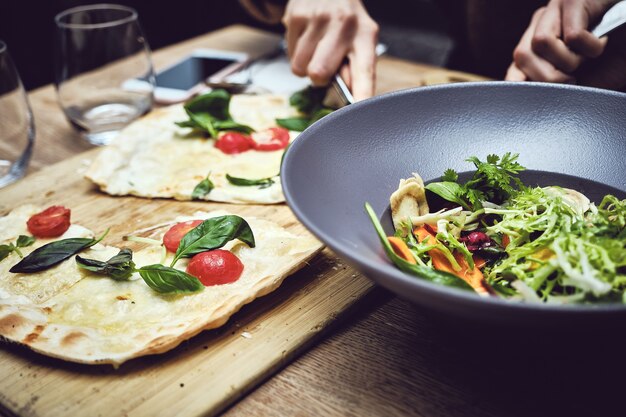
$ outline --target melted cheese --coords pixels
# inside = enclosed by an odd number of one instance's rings
[[[243,178],[258,179],[276,176],[279,172],[283,150],[264,152],[250,150],[239,154],[229,155],[215,148],[213,139],[208,139],[193,133],[191,129],[178,127],[175,122],[188,119],[182,105],[175,105],[155,111],[124,129],[111,145],[103,149],[85,175],[111,195],[136,195],[146,197],[162,197],[189,200],[196,185],[210,173],[215,187],[204,199],[214,201],[241,203],[276,203],[284,201],[280,181],[267,188],[234,186],[226,180],[226,174]],[[231,114],[236,121],[249,125],[259,131],[275,125],[275,118],[292,117],[298,113],[289,105],[287,97],[269,95],[265,96],[233,96],[230,107]]]

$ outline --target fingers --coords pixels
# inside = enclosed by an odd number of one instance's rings
[[[318,43],[326,33],[328,22],[328,18],[320,18],[310,23],[296,42],[295,46],[292,50],[291,57],[291,67],[293,72],[297,75],[306,77],[309,64],[317,47]]]
[[[604,50],[607,41],[598,38],[587,30],[590,24],[590,18],[600,16],[590,16],[588,9],[583,6],[579,0],[575,1],[570,1],[564,0],[561,8],[563,24],[563,36],[566,46],[588,58],[594,58],[600,56]]]
[[[378,26],[369,16],[360,0],[289,0],[283,21],[286,27],[286,37],[292,69],[296,75],[309,76],[315,85],[327,84],[342,66],[347,55],[351,64],[342,71],[349,71],[349,75],[343,75],[344,80],[353,86],[355,99],[367,98],[373,95],[376,57],[375,50],[378,32]]]
[[[378,26],[371,20],[365,27],[361,28],[355,39],[353,49],[350,55],[350,68],[352,91],[355,100],[360,100],[374,96],[375,87],[376,47],[378,36]]]
[[[519,81],[517,82],[525,81],[528,79],[527,78],[523,71],[520,70],[515,64],[516,63],[512,63],[509,67],[506,74],[505,79],[507,81]]]
[[[532,46],[532,42],[535,31],[539,22],[546,10],[544,7],[535,12],[529,26],[520,41],[513,54],[515,66],[524,73],[528,80],[539,81],[562,83],[566,82],[569,83],[574,82],[574,78],[556,68],[553,64],[548,61],[534,52]]]
[[[323,37],[316,47],[313,55],[307,68],[307,72],[311,80],[314,85],[326,85],[330,80],[338,71],[351,45],[346,40],[353,39],[356,26],[356,18],[352,15],[340,24],[330,25]]]
[[[561,12],[560,3],[556,2],[551,2],[538,20],[531,42],[532,51],[540,57],[552,64],[555,68],[566,73],[570,73],[577,69],[582,61],[582,57],[578,55],[568,48],[561,38]]]

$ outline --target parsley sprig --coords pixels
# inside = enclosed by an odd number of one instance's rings
[[[473,211],[482,208],[482,202],[487,201],[500,204],[508,199],[524,186],[517,175],[526,168],[517,162],[519,155],[508,152],[501,156],[491,154],[487,156],[486,163],[474,156],[467,159],[468,162],[472,162],[476,168],[472,178],[464,184],[460,184],[458,173],[452,169],[447,169],[444,173],[442,182],[428,184],[425,188],[447,200],[459,204],[465,208]]]

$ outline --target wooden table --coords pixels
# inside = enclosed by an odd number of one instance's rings
[[[316,339],[316,344],[224,411],[225,416],[263,416],[278,415],[301,416],[376,416],[417,415],[421,416],[584,415],[612,415],[617,409],[622,383],[606,384],[617,375],[623,381],[623,367],[613,366],[623,358],[598,357],[597,362],[610,364],[598,372],[596,361],[586,361],[562,351],[535,350],[531,340],[524,338],[476,338],[472,331],[466,332],[370,283],[343,264],[342,269],[361,283],[360,299]],[[29,96],[37,124],[37,143],[29,173],[92,148],[68,125],[58,106],[53,87],[47,86],[34,91]],[[256,53],[272,48],[276,41],[276,36],[241,26],[233,26],[155,52],[153,58],[157,68],[177,60],[196,47],[212,47]],[[378,93],[427,84],[479,79],[470,75],[384,57],[378,65]],[[322,262],[312,274],[331,268],[336,264]],[[595,377],[594,384],[589,383],[589,376]]]

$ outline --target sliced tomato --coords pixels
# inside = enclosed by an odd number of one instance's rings
[[[275,127],[259,132],[252,133],[252,139],[254,143],[254,149],[258,151],[273,151],[286,148],[289,143],[290,135],[288,130],[280,127]]]
[[[251,137],[242,133],[236,132],[227,132],[218,139],[215,144],[215,147],[219,149],[223,152],[227,154],[235,154],[239,153],[244,152],[253,148],[255,144]]]
[[[196,277],[206,286],[220,285],[234,282],[241,276],[244,266],[237,256],[227,250],[219,249],[200,253],[192,257],[187,267],[186,272],[191,275]]]
[[[70,209],[60,206],[51,206],[41,212],[31,216],[27,222],[27,227],[30,233],[36,237],[44,238],[47,237],[58,237],[67,231],[70,226],[70,219],[71,213]]]
[[[203,222],[202,220],[191,220],[189,221],[181,222],[174,225],[167,231],[163,237],[163,243],[166,248],[169,252],[175,253],[177,250],[183,237],[191,230]]]

